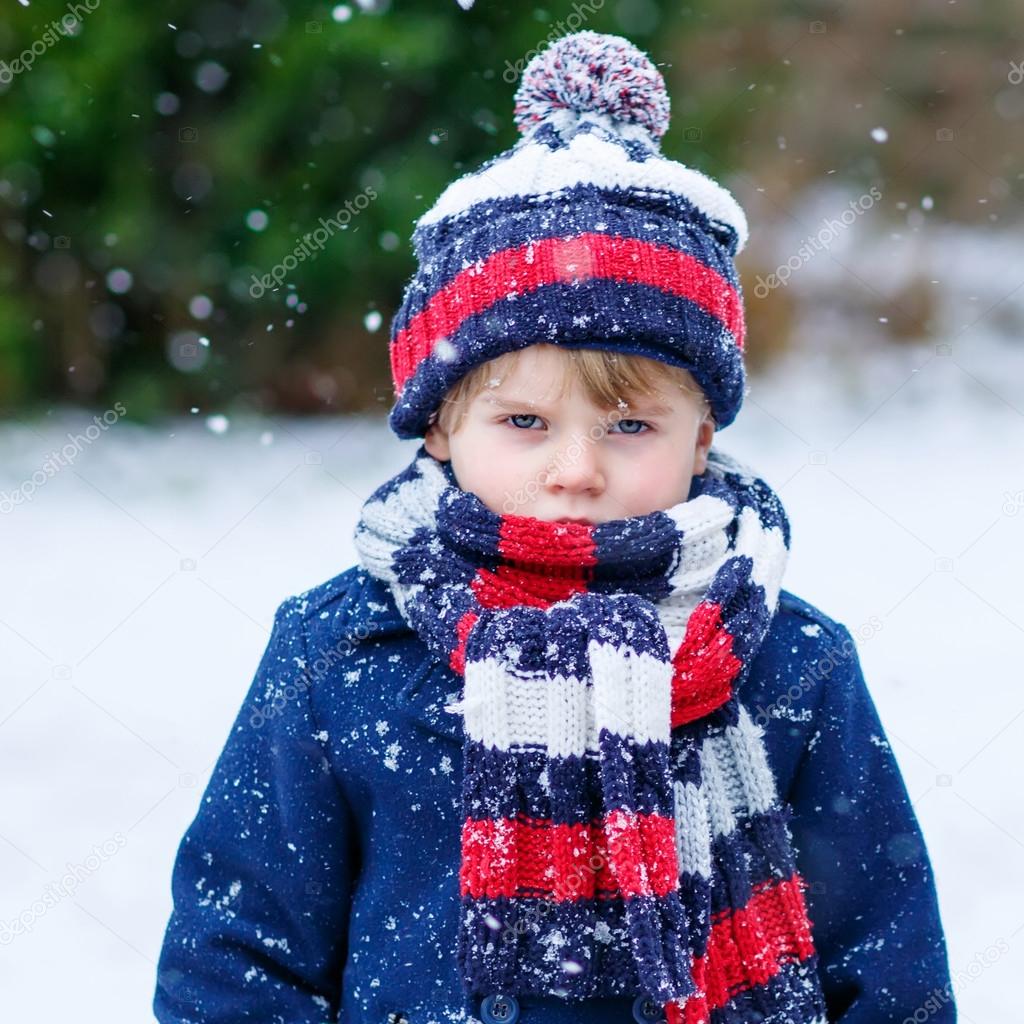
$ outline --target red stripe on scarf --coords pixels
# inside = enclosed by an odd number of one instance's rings
[[[787,880],[765,882],[753,887],[753,893],[746,906],[738,910],[721,912],[713,921],[706,954],[694,963],[692,975],[698,990],[681,1008],[674,1002],[665,1007],[668,1024],[708,1024],[710,1010],[724,1006],[739,994],[756,986],[768,984],[788,962],[805,960],[814,953],[810,923],[802,893],[803,879],[797,872]]]
[[[465,653],[468,636],[478,617],[476,613],[468,611],[456,622],[456,631],[457,643],[450,656],[449,663],[452,670],[461,675],[465,673]]]
[[[720,605],[703,601],[695,607],[688,620],[685,638],[673,656],[672,703],[671,728],[703,716],[726,702],[731,695],[733,682],[742,667],[742,661],[732,654],[734,639],[722,626]]]
[[[399,393],[438,340],[452,337],[467,318],[514,294],[522,294],[552,283],[578,281],[592,278],[655,286],[666,292],[687,298],[722,322],[742,352],[744,345],[744,320],[742,302],[735,287],[717,271],[688,254],[673,248],[641,240],[586,232],[572,239],[548,238],[523,246],[502,250],[458,273],[450,282],[435,293],[422,311],[412,317],[407,327],[398,333],[389,349],[395,385]]]
[[[677,887],[678,872],[673,819],[655,815],[632,815],[616,810],[600,824],[557,824],[548,819],[466,819],[462,831],[462,859],[460,873],[460,894],[474,898],[533,897],[563,901],[649,895],[663,896]]]
[[[584,524],[541,521],[534,517],[501,516],[497,553],[504,560],[526,566],[543,562],[546,568],[541,572],[513,565],[500,565],[494,570],[479,568],[469,585],[482,608],[509,608],[520,604],[543,608],[587,590],[587,581],[593,576],[589,568],[597,563],[596,546],[592,536],[592,527]],[[457,643],[449,658],[449,664],[454,672],[465,674],[465,645],[470,631],[478,616],[468,611],[456,625]],[[551,566],[562,567],[565,571],[561,576],[551,572]]]
[[[699,718],[724,704],[732,694],[732,684],[742,667],[742,661],[732,653],[734,638],[722,626],[720,605],[710,602],[700,602],[689,617],[685,638],[673,656],[671,728]],[[547,577],[525,570],[500,565],[496,571],[480,569],[470,584],[482,607],[505,608],[520,603],[542,608],[586,590],[586,580],[578,574],[561,577]],[[465,671],[465,646],[468,635],[477,618],[476,614],[468,611],[456,625],[457,645],[450,658],[450,667],[460,675]],[[510,558],[536,549],[524,542],[521,533],[510,528],[508,543],[500,542],[502,556]],[[546,524],[564,529],[568,528],[589,535],[593,528],[578,524]]]
[[[567,579],[587,579],[587,569],[597,563],[596,544],[593,538],[593,526],[581,523],[560,523],[527,516],[503,515],[499,524],[498,554],[507,561],[528,565],[544,564],[544,576],[550,576],[552,567],[564,568]]]
[[[507,608],[519,605],[541,608],[546,608],[577,593],[587,591],[586,581],[582,574],[563,578],[548,576],[508,566],[500,566],[494,571],[480,568],[469,585],[483,608]]]
[[[536,574],[506,566],[499,566],[496,571],[480,569],[469,585],[483,608],[506,608],[521,605],[545,608],[578,592],[585,592],[587,588],[583,578],[572,579],[544,578]],[[456,646],[449,657],[449,665],[457,674],[465,674],[465,652],[468,635],[479,616],[473,612],[466,612],[456,624]],[[543,597],[536,592],[543,591]]]

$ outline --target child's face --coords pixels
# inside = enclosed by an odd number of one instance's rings
[[[575,379],[566,382],[566,394],[558,397],[565,364],[551,345],[532,345],[522,351],[511,372],[469,401],[462,420],[449,435],[436,424],[429,427],[424,443],[433,457],[450,462],[461,489],[475,493],[493,513],[526,515],[545,520],[578,519],[593,524],[668,508],[687,499],[693,475],[703,473],[714,430],[713,422],[705,417],[699,396],[666,384],[657,396],[639,396],[619,410],[605,410],[592,403]]]

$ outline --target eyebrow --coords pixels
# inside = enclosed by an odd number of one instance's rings
[[[673,412],[673,409],[667,405],[650,399],[641,398],[630,404],[631,411],[648,415],[667,415]]]
[[[512,400],[503,398],[496,395],[489,395],[487,400],[495,406],[505,410],[516,410],[527,408],[541,412],[546,411],[548,407],[540,403],[524,399],[520,400]],[[649,399],[640,398],[634,403],[630,403],[630,411],[650,415],[668,415],[673,411],[669,406]]]
[[[521,409],[527,407],[544,409],[544,406],[532,401],[524,399],[520,400],[515,400],[505,399],[495,395],[488,395],[486,399],[489,403],[506,410],[517,409]]]

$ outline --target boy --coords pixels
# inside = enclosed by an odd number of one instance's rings
[[[392,329],[393,430],[423,441],[410,466],[376,489],[355,529],[360,565],[279,607],[270,643],[174,866],[174,908],[161,956],[154,1007],[159,1021],[529,1022],[625,1021],[879,1024],[911,1018],[939,991],[938,1024],[956,1019],[928,854],[846,628],[781,588],[790,534],[783,505],[765,481],[712,447],[713,434],[734,419],[744,394],[742,307],[733,259],[747,237],[744,214],[724,188],[657,153],[669,106],[658,70],[624,39],[584,32],[563,38],[529,64],[516,99],[520,144],[449,187],[416,227],[419,264]]]

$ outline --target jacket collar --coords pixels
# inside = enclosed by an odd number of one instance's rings
[[[415,644],[417,653],[411,673],[401,672],[404,680],[395,695],[396,706],[428,730],[461,743],[464,737],[462,716],[444,711],[444,706],[461,698],[462,681],[450,667],[438,659],[415,635],[400,613],[388,586],[361,567],[356,567],[349,588],[337,611],[335,627],[339,635],[356,644],[369,639],[402,638]]]
[[[388,586],[374,577],[361,566],[355,566],[346,575],[350,575],[344,596],[337,608],[334,629],[339,636],[351,640],[354,644],[369,638],[412,631],[399,612]]]

